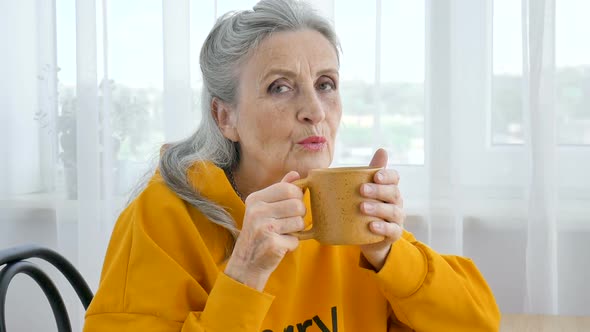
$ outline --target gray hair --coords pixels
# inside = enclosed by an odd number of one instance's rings
[[[262,0],[249,10],[228,13],[219,18],[203,44],[200,55],[200,65],[203,79],[202,100],[202,119],[196,132],[186,139],[171,144],[163,151],[159,164],[160,172],[167,186],[186,202],[195,207],[212,222],[228,230],[232,238],[227,248],[226,256],[230,255],[239,233],[236,223],[228,212],[222,207],[202,196],[187,177],[187,170],[197,162],[209,161],[230,173],[238,164],[240,157],[239,144],[231,141],[224,137],[218,127],[211,111],[213,97],[232,105],[236,103],[239,68],[248,58],[249,53],[256,48],[262,40],[275,32],[309,29],[318,31],[335,47],[337,55],[340,47],[337,37],[330,22],[319,14],[307,3],[294,0]]]

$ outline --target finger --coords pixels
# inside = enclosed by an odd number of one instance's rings
[[[378,171],[375,175],[373,179],[374,183],[381,184],[393,184],[398,185],[399,183],[400,178],[399,173],[395,170],[387,169],[383,169]]]
[[[388,156],[386,150],[379,148],[375,153],[370,163],[369,162],[369,166],[374,167],[380,167],[384,168],[387,166]]]
[[[403,210],[399,207],[393,204],[389,204],[380,202],[363,202],[361,205],[361,210],[365,215],[373,216],[388,222],[395,223],[402,225],[405,219],[405,214]]]
[[[305,225],[302,217],[291,217],[289,218],[276,219],[269,223],[269,229],[278,234],[282,234],[283,235],[301,231],[305,228]]]
[[[303,199],[303,193],[299,187],[290,183],[286,182],[279,182],[259,191],[253,193],[248,196],[245,201],[246,205],[252,204],[253,202],[260,201],[268,203],[278,202],[283,200],[294,199]],[[292,172],[294,173],[298,176],[297,172]],[[290,179],[285,176],[285,178]],[[294,178],[294,176],[289,178]]]
[[[403,232],[403,226],[396,223],[390,223],[382,221],[375,221],[371,222],[369,227],[372,232],[378,235],[382,235],[387,238],[397,240],[402,236]]]
[[[399,188],[397,185],[384,185],[380,184],[366,183],[361,186],[361,195],[365,197],[385,202],[399,205],[403,202]]]
[[[300,177],[299,173],[295,171],[291,171],[287,173],[280,182],[286,182],[290,183],[294,181],[299,179]]]
[[[266,206],[269,211],[269,214],[272,218],[277,219],[293,217],[303,217],[306,213],[306,209],[305,205],[301,199],[296,198],[293,198],[266,204]]]
[[[290,235],[280,235],[280,244],[290,252],[296,250],[299,244],[299,240],[297,237]]]
[[[258,248],[262,261],[266,260],[275,261],[277,258],[282,259],[287,252],[293,251],[298,247],[299,241],[296,237],[289,235],[281,235],[275,233],[274,235],[268,238],[263,242],[260,243]]]

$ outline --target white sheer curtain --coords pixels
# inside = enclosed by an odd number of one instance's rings
[[[590,293],[585,289],[590,269],[584,262],[588,259],[590,227],[590,178],[584,170],[590,169],[590,52],[583,39],[590,31],[590,25],[572,9],[585,4],[584,0],[489,1],[451,0],[353,2],[337,0],[309,0],[333,22],[343,44],[341,93],[345,110],[334,165],[366,164],[375,148],[386,147],[390,154],[390,167],[400,170],[408,217],[407,228],[441,253],[466,255],[474,259],[491,286],[503,312],[590,315]],[[250,8],[256,1],[191,1],[25,0],[16,2],[0,1],[0,74],[0,241],[0,248],[31,241],[57,249],[75,263],[95,290],[98,284],[104,252],[116,217],[123,207],[129,190],[156,159],[160,144],[187,136],[198,125],[201,82],[197,51],[217,16],[229,10]],[[587,32],[574,37],[566,28],[569,22]],[[73,294],[66,295],[70,310],[80,310]],[[17,305],[13,315],[32,304],[15,298]]]
[[[557,225],[556,207],[557,203],[556,161],[555,94],[555,0],[523,1],[523,59],[525,95],[524,102],[524,123],[527,128],[526,145],[530,175],[527,193],[528,203],[528,217],[526,259],[526,293],[525,311],[558,314]]]

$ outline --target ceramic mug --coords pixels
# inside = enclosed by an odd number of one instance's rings
[[[369,223],[379,219],[374,217],[363,214],[359,208],[362,201],[376,201],[361,196],[360,191],[361,184],[373,182],[374,174],[382,168],[368,167],[342,167],[340,168],[331,168],[311,169],[306,178],[292,182],[302,188],[310,191],[311,209],[313,223],[311,228],[303,231],[290,233],[301,240],[314,239],[323,244],[336,245],[357,245],[368,244],[382,241],[385,237],[371,233]]]

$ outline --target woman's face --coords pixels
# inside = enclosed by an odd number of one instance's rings
[[[235,106],[237,113],[235,128],[241,151],[240,168],[255,169],[265,173],[277,181],[289,171],[295,170],[304,178],[310,169],[328,167],[331,163],[333,157],[335,138],[341,117],[341,103],[339,93],[339,65],[336,51],[331,43],[319,32],[311,30],[274,33],[263,41],[240,68],[237,102]]]

